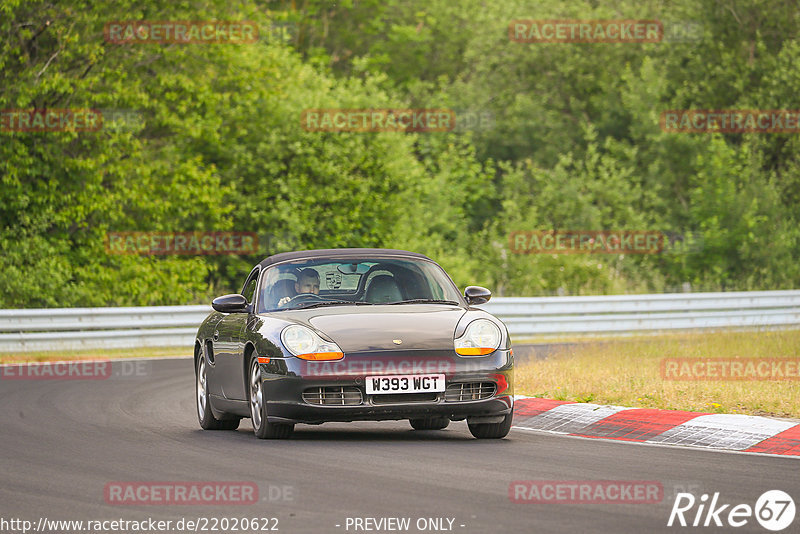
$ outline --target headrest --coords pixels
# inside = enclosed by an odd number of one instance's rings
[[[402,296],[398,286],[393,277],[386,275],[378,275],[371,280],[366,292],[365,301],[373,303],[383,303],[401,301]]]

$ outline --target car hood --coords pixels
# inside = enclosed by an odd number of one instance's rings
[[[459,321],[466,312],[463,308],[454,306],[421,304],[410,304],[406,305],[378,305],[366,307],[328,308],[321,308],[314,310],[314,314],[305,318],[307,323],[336,342],[345,353],[392,350],[441,350],[453,347],[454,332]],[[399,344],[394,340],[401,340]]]

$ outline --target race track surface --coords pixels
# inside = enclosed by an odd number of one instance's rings
[[[696,494],[720,492],[719,503],[755,505],[758,496],[771,489],[787,491],[800,504],[800,463],[795,459],[642,445],[575,438],[512,429],[508,438],[500,441],[473,440],[464,422],[454,423],[445,431],[413,432],[406,420],[398,422],[298,425],[292,441],[256,440],[248,419],[234,432],[200,430],[195,412],[194,379],[191,359],[146,360],[132,376],[114,376],[105,380],[0,380],[0,431],[2,438],[0,517],[25,519],[37,523],[40,518],[67,520],[154,519],[178,521],[182,518],[215,517],[277,518],[279,533],[377,532],[353,527],[353,518],[410,518],[409,532],[416,532],[419,518],[450,518],[454,533],[645,532],[767,532],[752,517],[743,528],[666,527],[676,490],[689,490]],[[247,481],[259,486],[259,503],[248,505],[108,505],[103,488],[115,481]],[[664,486],[664,500],[655,504],[551,504],[510,502],[509,485],[518,480],[587,480],[658,481]],[[800,519],[784,532],[796,531]]]

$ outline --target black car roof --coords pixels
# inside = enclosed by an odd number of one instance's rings
[[[331,256],[335,256],[339,258],[374,256],[387,256],[410,257],[434,261],[422,254],[403,250],[393,249],[367,248],[341,248],[337,249],[321,249],[301,251],[286,252],[273,255],[266,258],[258,264],[263,268],[273,264],[292,260],[317,258]]]

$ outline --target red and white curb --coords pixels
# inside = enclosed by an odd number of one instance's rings
[[[655,409],[644,409],[582,403],[516,396],[515,401],[513,428],[548,432],[575,436],[677,446],[683,446],[789,456],[800,456],[800,423],[740,414],[715,414]]]

